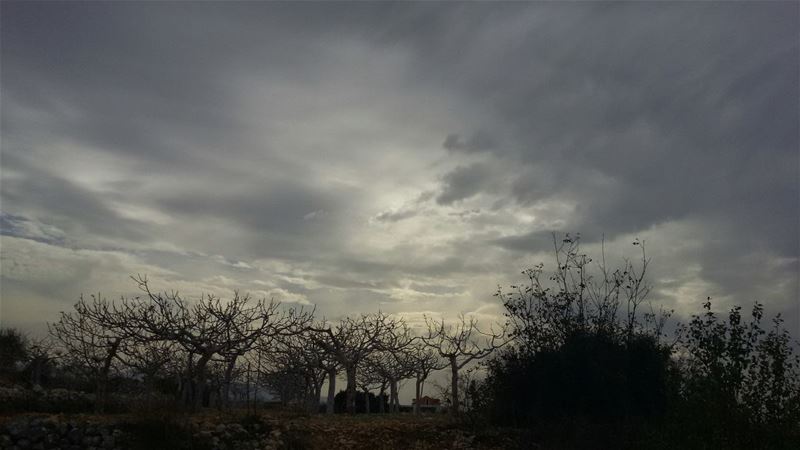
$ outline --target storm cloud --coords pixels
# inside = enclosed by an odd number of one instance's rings
[[[190,295],[239,289],[289,302],[315,303],[324,315],[377,310],[417,317],[424,312],[498,314],[495,287],[517,281],[520,270],[547,258],[553,232],[581,232],[588,252],[598,252],[601,240],[616,258],[636,257],[631,240],[644,238],[651,261],[653,299],[684,315],[695,311],[706,296],[717,298],[722,306],[762,301],[800,333],[800,241],[798,4],[794,3],[361,3],[357,4],[61,2],[2,2],[2,176],[0,187],[2,237],[2,323],[36,330],[84,293],[101,291],[112,297],[133,291],[127,275],[147,272],[158,288],[178,288]]]

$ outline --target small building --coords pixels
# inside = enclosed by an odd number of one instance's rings
[[[442,409],[441,400],[427,396],[424,396],[419,399],[419,408],[420,412],[440,412]],[[416,399],[412,399],[412,409],[417,405]]]
[[[441,405],[441,401],[439,399],[428,397],[430,396],[424,396],[419,399],[419,404],[420,406],[424,406],[437,407]],[[416,405],[417,401],[416,399],[413,399],[412,402],[413,405]]]

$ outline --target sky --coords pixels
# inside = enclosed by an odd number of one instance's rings
[[[710,296],[719,308],[763,302],[769,314],[782,313],[795,336],[800,338],[800,193],[799,188],[800,6],[797,2],[433,3],[12,2],[1,3],[0,324],[39,333],[84,294],[99,292],[111,299],[137,292],[130,275],[146,274],[156,290],[177,290],[190,299],[209,292],[229,299],[235,289],[291,305],[312,307],[328,319],[380,310],[419,323],[424,314],[453,318],[461,311],[489,321],[503,313],[496,288],[524,281],[521,270],[551,259],[553,232],[581,233],[584,251],[597,258],[603,241],[610,264],[639,257],[634,238],[646,242],[653,301],[687,318]]]

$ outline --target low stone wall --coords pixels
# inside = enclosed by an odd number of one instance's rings
[[[0,426],[0,450],[23,450],[27,449],[46,450],[54,449],[71,450],[114,450],[141,449],[154,450],[158,448],[182,449],[233,450],[274,450],[290,448],[302,448],[286,429],[278,424],[264,421],[249,421],[242,423],[231,421],[218,423],[191,421],[184,423],[156,418],[144,418],[138,419],[126,418],[110,419],[101,423],[84,419],[55,416],[17,416],[9,419]]]
[[[92,410],[95,396],[86,393],[64,389],[29,389],[17,386],[0,387],[0,413],[25,412],[88,412]]]
[[[108,450],[123,449],[124,440],[122,431],[111,424],[81,423],[70,421],[60,421],[53,418],[31,417],[18,417],[10,420],[0,427],[0,450],[17,450],[32,449],[41,450],[50,449],[77,450],[90,449],[95,450],[104,449]]]
[[[258,423],[245,426],[237,423],[215,425],[214,430],[208,429],[203,430],[200,426],[197,429],[198,436],[204,441],[209,443],[211,449],[228,450],[240,449],[245,450],[274,450],[286,448],[286,444],[284,440],[283,432],[278,428],[270,428]]]

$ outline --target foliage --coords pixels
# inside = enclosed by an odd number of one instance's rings
[[[2,328],[0,331],[0,374],[10,374],[15,372],[18,364],[23,363],[27,358],[27,343],[25,338],[18,330],[11,328]]]
[[[749,320],[743,319],[740,306],[729,310],[726,321],[714,312],[709,298],[703,305],[704,313],[692,316],[688,326],[681,327],[681,359],[683,376],[681,390],[684,419],[691,434],[703,434],[702,424],[713,424],[719,432],[705,437],[723,445],[750,443],[755,445],[773,440],[798,443],[800,418],[800,355],[795,354],[789,333],[782,326],[780,314],[774,318],[772,328],[768,331],[761,326],[764,314],[763,305],[754,303]]]
[[[528,424],[536,420],[569,417],[586,417],[594,420],[657,416],[663,414],[668,400],[671,365],[669,348],[660,342],[665,316],[644,315],[638,310],[650,290],[644,279],[648,263],[643,243],[634,241],[641,250],[641,263],[637,266],[627,260],[621,269],[607,270],[603,256],[599,268],[600,276],[596,278],[588,271],[591,258],[580,252],[580,237],[567,235],[559,242],[554,238],[556,269],[545,279],[543,263],[524,272],[529,281],[527,285],[513,286],[510,292],[498,291],[513,329],[513,346],[488,363],[489,373],[482,390],[480,404],[496,422]]]
[[[649,261],[646,255],[644,243],[637,240],[632,243],[642,251],[638,266],[626,259],[622,267],[612,270],[606,266],[604,247],[598,267],[599,276],[592,275],[589,264],[594,261],[580,250],[580,235],[573,236],[566,234],[560,243],[554,234],[555,270],[547,277],[544,272],[544,263],[522,272],[528,279],[528,283],[523,285],[512,285],[509,291],[498,290],[496,296],[500,298],[506,310],[506,315],[513,326],[514,344],[518,351],[531,354],[546,350],[557,350],[575,334],[607,336],[613,338],[630,338],[637,334],[646,334],[660,339],[664,324],[672,312],[666,311],[643,313],[640,308],[651,290],[645,279]]]
[[[637,336],[626,342],[621,342],[608,335],[586,334],[574,334],[558,349],[542,351],[532,356],[511,349],[488,363],[489,372],[479,393],[478,406],[496,422],[507,425],[528,426],[538,421],[569,418],[587,418],[593,420],[617,420],[629,417],[656,417],[664,414],[669,399],[670,353],[648,336]]]
[[[607,444],[622,448],[799,448],[800,442],[800,357],[794,353],[791,339],[779,316],[774,319],[771,331],[761,327],[764,307],[756,302],[749,321],[743,319],[740,306],[731,309],[725,321],[711,310],[710,300],[703,305],[704,313],[693,316],[687,326],[679,326],[674,343],[664,344],[664,326],[672,311],[641,310],[649,288],[644,278],[648,263],[642,241],[633,242],[643,252],[639,266],[626,261],[621,268],[607,271],[603,255],[598,278],[589,274],[588,265],[592,260],[579,251],[578,239],[567,236],[555,245],[557,267],[551,276],[544,278],[543,264],[525,272],[530,283],[499,294],[513,328],[513,345],[488,362],[488,374],[478,391],[479,414],[494,424],[511,424],[531,427],[541,441],[565,448],[593,448]],[[584,430],[593,430],[592,440],[582,439]]]

